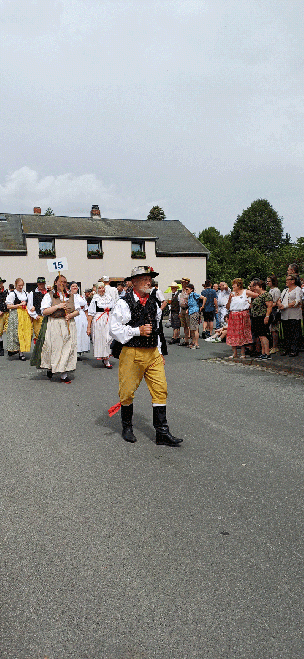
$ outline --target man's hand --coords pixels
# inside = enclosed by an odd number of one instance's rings
[[[140,331],[140,335],[143,336],[148,336],[151,334],[152,330],[152,324],[147,324],[139,327]]]

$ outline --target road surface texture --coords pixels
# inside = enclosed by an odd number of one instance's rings
[[[170,345],[166,365],[169,388],[168,417],[171,430],[185,440],[178,449],[155,445],[149,394],[144,382],[136,393],[134,430],[139,441],[134,445],[122,441],[119,414],[110,419],[106,410],[117,401],[118,361],[109,372],[90,356],[78,364],[72,385],[62,385],[56,377],[52,381],[27,363],[1,357],[1,575],[0,592],[1,614],[0,659],[257,659],[303,659],[303,529],[303,379],[231,362],[213,361],[213,357],[231,354],[229,347],[201,342],[197,352]]]

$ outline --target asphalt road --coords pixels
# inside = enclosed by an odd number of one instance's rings
[[[230,354],[229,347],[202,343],[200,352],[170,346],[166,366],[169,387],[168,418],[172,432],[185,438],[179,449],[155,445],[149,392],[143,382],[135,398],[135,432],[139,441],[132,446],[121,439],[119,414],[110,419],[106,410],[117,401],[117,361],[111,372],[89,357],[79,364],[72,385],[49,380],[26,362],[1,358],[1,572],[0,595],[1,612],[0,659],[304,659],[303,625],[303,380],[237,364],[208,361],[207,356]]]

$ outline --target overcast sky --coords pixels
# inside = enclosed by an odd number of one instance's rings
[[[266,198],[284,219],[284,227],[294,238],[304,235],[303,182],[303,0],[298,0],[0,0],[1,54],[1,111],[0,212],[32,213],[34,205],[53,208],[56,214],[88,216],[92,204],[99,204],[103,217],[144,219],[153,205],[162,206],[168,219],[179,219],[194,233],[213,225],[225,234],[230,231],[237,216],[257,198]]]

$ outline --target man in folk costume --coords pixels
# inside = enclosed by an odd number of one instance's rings
[[[46,287],[46,282],[45,277],[41,276],[37,278],[37,286],[34,292],[30,291],[28,298],[28,306],[29,314],[32,319],[34,334],[34,344],[35,344],[40,332],[43,317],[41,309],[41,303],[44,296],[47,292]]]
[[[153,414],[153,424],[156,431],[156,443],[177,446],[184,440],[176,438],[170,433],[166,417],[167,384],[164,367],[164,360],[160,352],[158,328],[161,317],[161,310],[154,295],[150,295],[152,276],[158,276],[149,266],[140,266],[133,269],[131,275],[133,291],[128,291],[124,298],[119,299],[112,313],[110,324],[110,333],[115,340],[123,344],[119,360],[119,390],[120,404],[109,410],[110,415],[121,406],[122,429],[122,436],[124,440],[132,443],[136,442],[132,424],[134,394],[144,376],[148,387],[152,398]]]
[[[3,332],[6,331],[7,323],[9,315],[6,304],[6,300],[8,292],[4,287],[5,279],[3,280],[0,276],[0,356],[4,356],[3,339]]]

